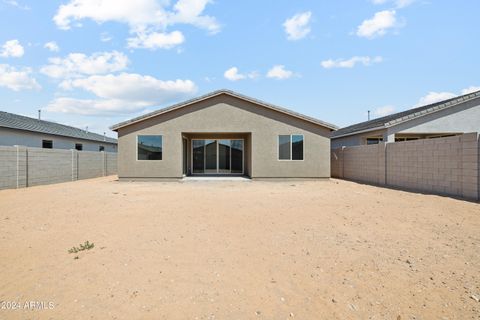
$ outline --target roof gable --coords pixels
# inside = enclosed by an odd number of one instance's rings
[[[74,138],[116,144],[117,140],[112,138],[106,137],[102,135],[90,132],[77,128],[57,123],[28,117],[16,114],[0,111],[0,127],[28,131]]]
[[[218,90],[196,98],[189,100],[158,110],[152,112],[117,124],[110,127],[110,129],[116,131],[121,128],[173,111],[182,108],[189,106],[195,103],[213,98],[223,94],[237,98],[251,103],[255,105],[288,115],[314,124],[320,126],[325,127],[331,130],[336,130],[338,127],[332,124],[295,112],[288,109],[264,102],[260,100],[253,98],[228,90]]]
[[[435,103],[415,108],[383,117],[359,123],[339,129],[332,134],[332,138],[335,138],[352,135],[359,133],[383,129],[397,125],[404,122],[408,121],[449,108],[453,107],[465,102],[480,98],[480,91],[471,93],[445,100]]]

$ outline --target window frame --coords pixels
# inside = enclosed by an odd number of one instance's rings
[[[136,137],[136,142],[135,146],[136,150],[136,161],[145,162],[145,161],[148,162],[163,161],[164,155],[164,135],[160,134],[137,134]],[[155,159],[151,160],[145,159],[139,159],[138,156],[138,142],[139,136],[159,136],[161,137],[162,159]]]
[[[305,135],[303,134],[278,134],[277,137],[277,161],[295,161],[293,162],[305,161]],[[280,159],[280,136],[290,136],[290,159]],[[302,150],[302,158],[301,160],[297,159],[292,159],[293,157],[293,136],[302,136],[303,147]]]

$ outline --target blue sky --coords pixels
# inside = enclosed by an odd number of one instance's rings
[[[74,0],[52,1],[0,0],[0,110],[34,116],[41,107],[43,118],[115,136],[107,127],[118,122],[164,106],[222,88],[230,89],[342,126],[366,120],[368,110],[376,117],[480,89],[479,37],[478,15],[480,4],[477,0],[450,1],[440,0],[362,0],[340,1],[264,0],[260,1],[204,0]]]

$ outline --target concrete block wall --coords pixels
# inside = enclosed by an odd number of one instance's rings
[[[475,133],[468,133],[459,136],[382,144],[377,145],[377,150],[371,146],[363,146],[347,147],[331,150],[337,157],[332,156],[332,177],[336,177],[369,183],[394,187],[423,192],[462,197],[478,201],[480,197],[480,161],[480,152],[479,135]]]
[[[379,184],[385,184],[385,177],[384,173],[385,169],[385,144],[381,143],[376,145],[372,145],[348,147],[343,148],[339,151],[342,159],[341,170],[344,176],[348,177],[353,180],[370,183]]]
[[[27,178],[27,186],[33,186],[71,181],[72,181],[72,150],[51,149],[33,148],[28,148],[27,151]]]
[[[17,188],[17,149],[13,147],[6,147],[0,146],[0,177],[2,177],[0,180],[0,189],[13,188]]]
[[[0,189],[20,188],[32,186],[56,183],[97,177],[116,174],[116,168],[117,154],[108,152],[97,152],[70,150],[33,148],[21,146],[0,146]]]
[[[86,179],[103,176],[105,175],[105,164],[104,153],[99,152],[82,151],[84,152],[77,152],[78,158],[78,179]]]
[[[117,153],[104,153],[105,157],[105,161],[106,173],[105,175],[112,175],[117,174]]]
[[[480,135],[476,133],[470,133],[462,136],[461,142],[462,144],[462,173],[461,177],[462,185],[462,197],[474,199],[476,195],[478,201],[480,198]]]

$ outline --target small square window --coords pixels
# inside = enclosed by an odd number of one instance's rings
[[[53,148],[53,141],[51,140],[42,140],[42,148],[46,148],[51,149]]]
[[[162,160],[163,152],[163,137],[160,135],[139,135],[137,138],[137,160]]]
[[[79,151],[82,151],[83,149],[83,145],[79,143],[76,143],[75,145],[75,149]]]
[[[105,150],[105,147],[103,146],[99,146],[99,151],[101,152]]]

